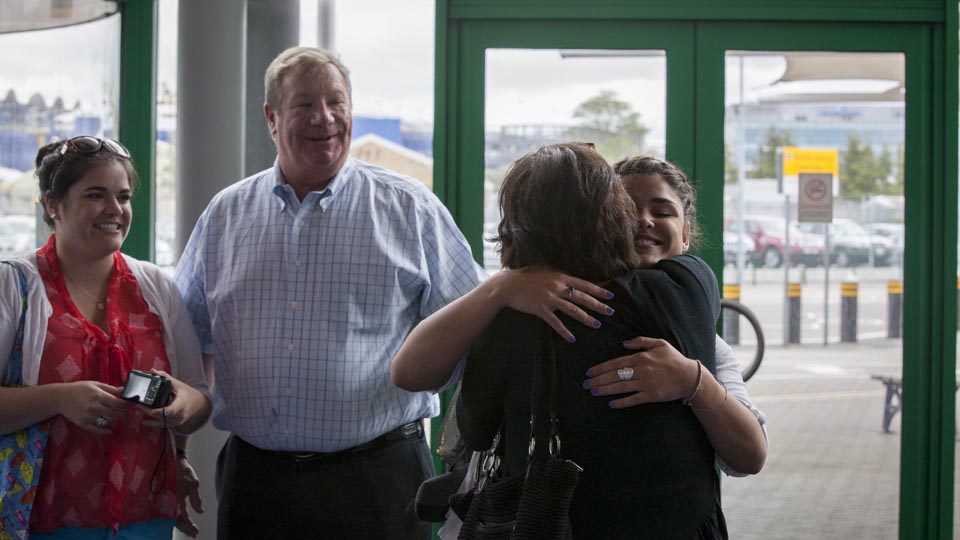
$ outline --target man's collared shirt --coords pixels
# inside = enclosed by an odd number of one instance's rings
[[[309,193],[301,203],[281,176],[279,165],[238,182],[216,195],[199,219],[176,269],[176,278],[206,354],[214,355],[216,372],[213,424],[262,449],[330,452],[356,446],[405,423],[440,413],[436,395],[401,391],[390,382],[389,363],[417,322],[475,287],[484,276],[448,211],[428,189],[414,180],[351,158],[323,191]]]

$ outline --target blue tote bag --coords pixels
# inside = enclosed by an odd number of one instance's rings
[[[24,539],[28,537],[30,515],[38,486],[48,435],[48,426],[46,422],[40,422],[16,432],[0,436],[0,540],[17,539]],[[23,368],[22,351],[27,293],[26,277],[18,265],[9,261],[2,261],[16,268],[19,279],[21,310],[19,324],[14,345],[10,357],[8,375],[4,382],[4,387],[21,387],[23,383],[22,368]]]

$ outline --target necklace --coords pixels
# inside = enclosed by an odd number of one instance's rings
[[[64,272],[64,276],[66,279],[66,281],[70,283],[85,295],[96,302],[96,307],[100,310],[104,310],[105,308],[104,300],[101,300],[96,296],[92,294],[82,287],[68,276]]]

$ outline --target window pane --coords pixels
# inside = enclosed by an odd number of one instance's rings
[[[728,52],[726,61],[725,172],[725,285],[739,285],[741,301],[758,315],[766,340],[766,353],[757,375],[748,382],[752,398],[767,416],[773,448],[762,474],[746,480],[724,479],[724,504],[732,538],[794,538],[798,530],[816,530],[818,539],[897,538],[899,493],[900,414],[883,421],[886,404],[897,406],[902,363],[901,316],[904,213],[904,55],[893,53],[777,52]],[[742,363],[753,357],[752,343],[734,345]],[[738,333],[724,330],[726,340],[736,342]],[[850,79],[853,65],[861,79]],[[724,286],[727,297],[735,290]]]
[[[412,0],[404,2],[394,2],[383,0],[353,0],[335,2],[335,48],[350,70],[353,96],[353,138],[350,155],[416,178],[432,189],[433,183],[433,164],[434,4],[433,0]],[[390,51],[390,57],[403,60],[384,62],[384,51]]]
[[[666,57],[662,51],[541,50],[491,49],[486,52],[484,217],[484,265],[489,271],[501,268],[494,243],[486,240],[495,234],[500,217],[497,199],[500,184],[509,165],[524,154],[546,144],[575,140],[594,143],[598,151],[613,163],[627,156],[642,153],[663,157],[665,150],[665,79]]]
[[[112,16],[93,22],[61,28],[5,34],[0,34],[0,102],[0,225],[0,259],[15,253],[30,250],[46,240],[49,231],[40,219],[37,182],[33,170],[38,148],[50,142],[83,134],[116,138],[119,95],[119,56],[120,16]]]
[[[172,269],[176,262],[176,179],[175,174],[176,158],[177,104],[177,52],[178,0],[159,0],[158,7],[157,86],[156,138],[155,211],[155,263],[164,268]]]

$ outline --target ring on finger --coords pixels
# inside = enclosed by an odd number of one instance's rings
[[[97,427],[102,428],[106,427],[109,423],[109,421],[105,417],[101,415],[102,416],[98,416],[94,422],[94,425]]]
[[[622,381],[627,381],[632,379],[634,375],[634,368],[627,366],[629,367],[624,367],[617,370],[618,378]]]
[[[574,287],[568,287],[567,292],[566,298],[568,301],[572,300],[572,296],[575,291]]]

